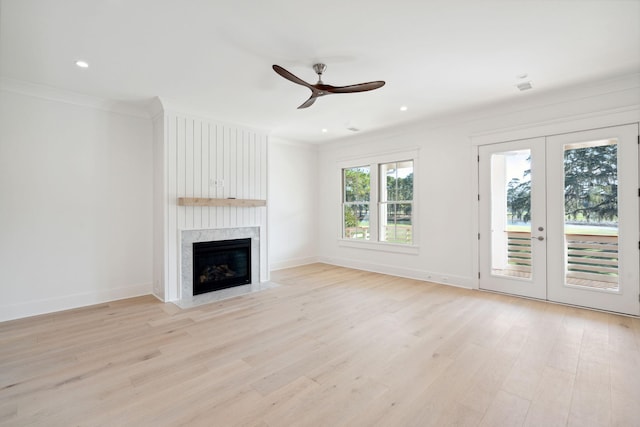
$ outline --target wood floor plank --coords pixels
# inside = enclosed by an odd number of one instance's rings
[[[485,414],[479,426],[503,427],[523,425],[530,405],[530,401],[508,393],[500,391],[496,396],[491,405]]]
[[[570,410],[568,426],[580,425],[606,426],[611,424],[611,418],[612,398],[609,365],[589,360],[586,358],[580,360],[574,386]]]
[[[295,426],[469,426],[638,425],[637,399],[640,394],[640,319],[418,281],[323,264],[313,264],[274,272],[271,279],[280,285],[270,290],[185,309],[146,296],[57,313],[0,323],[0,426],[106,426]]]
[[[568,419],[574,383],[574,375],[565,371],[552,368],[546,367],[531,399],[531,404],[525,422],[525,426],[565,426]]]

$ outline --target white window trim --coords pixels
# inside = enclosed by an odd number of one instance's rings
[[[362,157],[356,157],[346,160],[337,161],[337,172],[340,184],[339,203],[337,208],[338,214],[338,242],[339,246],[371,250],[375,250],[398,253],[417,254],[419,250],[419,208],[418,193],[419,149],[388,152]],[[413,189],[412,212],[412,244],[402,244],[383,242],[379,241],[379,223],[378,219],[379,207],[379,182],[380,164],[402,161],[413,160]],[[369,165],[371,172],[371,193],[369,202],[370,224],[375,224],[375,227],[370,227],[370,240],[344,239],[343,234],[343,185],[343,169],[361,167]]]
[[[377,242],[361,240],[338,238],[338,245],[342,247],[348,247],[352,248],[396,253],[410,254],[417,255],[419,252],[419,246],[415,244],[401,244],[382,242]]]

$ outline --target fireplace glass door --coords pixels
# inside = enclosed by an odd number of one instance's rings
[[[193,295],[196,295],[251,283],[251,238],[243,239],[203,242],[193,243],[193,269],[194,273],[193,282]]]

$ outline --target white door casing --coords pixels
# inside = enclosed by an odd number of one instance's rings
[[[586,131],[479,146],[479,270],[480,274],[479,287],[483,289],[640,316],[640,239],[639,176],[638,123]],[[589,255],[595,249],[578,243],[579,248],[572,247],[576,231],[569,231],[570,225],[565,228],[565,150],[579,149],[590,144],[617,145],[617,200],[618,208],[617,231],[617,262],[614,255],[602,262],[616,265],[604,266],[603,270],[612,272],[607,280],[616,282],[615,286],[601,288],[582,285],[580,280],[568,279],[569,262],[576,270],[576,258],[569,259],[569,252],[586,254],[589,259],[600,259],[600,254]],[[507,187],[509,180],[516,176],[524,181],[530,179],[530,222],[510,226],[507,233]],[[519,164],[526,155],[530,160],[530,174],[524,177],[521,172],[513,175],[513,167],[505,165],[513,158]],[[520,242],[530,239],[530,249],[523,243],[522,265],[517,261]],[[526,256],[530,256],[530,269],[526,264]],[[587,261],[587,269],[596,269]],[[609,248],[610,243],[600,243],[605,246]]]

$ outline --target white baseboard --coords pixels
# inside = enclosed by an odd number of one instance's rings
[[[270,271],[274,271],[289,268],[305,265],[312,264],[320,261],[320,257],[307,257],[303,258],[300,258],[270,263]]]
[[[82,307],[109,302],[117,300],[151,294],[153,284],[149,283],[94,292],[90,292],[59,297],[51,299],[44,299],[8,305],[0,305],[0,322],[28,317]]]
[[[473,289],[473,282],[472,278],[441,273],[424,271],[424,270],[411,269],[382,264],[373,264],[360,261],[341,258],[319,257],[316,261],[333,265],[361,270],[401,277],[424,281],[468,289]]]

